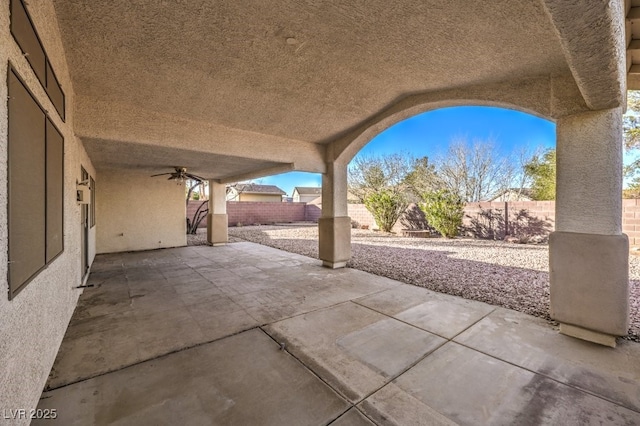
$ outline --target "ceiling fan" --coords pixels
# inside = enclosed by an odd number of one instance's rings
[[[186,167],[174,167],[175,171],[173,172],[158,174],[151,175],[151,177],[154,177],[166,175],[170,175],[169,180],[176,180],[180,183],[188,179],[189,179],[201,182],[207,180],[204,178],[187,172]]]

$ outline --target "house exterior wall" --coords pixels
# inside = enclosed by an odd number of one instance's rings
[[[296,201],[306,203],[310,202],[318,198],[321,195],[316,194],[312,194],[310,195],[300,195],[298,196],[299,200],[293,200]]]
[[[282,202],[282,196],[275,194],[276,195],[268,194],[260,194],[240,193],[237,201],[244,202]]]
[[[97,253],[106,253],[186,246],[186,213],[184,184],[178,185],[165,179],[150,178],[147,173],[119,170],[105,170],[100,173],[100,185],[96,195],[96,215],[100,225],[97,234]]]
[[[100,180],[79,139],[74,136],[74,95],[61,41],[54,8],[50,0],[30,1],[27,8],[54,70],[66,96],[66,121],[62,121],[10,32],[9,17],[9,0],[0,0],[0,100],[0,201],[0,279],[2,283],[0,294],[0,340],[2,348],[0,352],[0,407],[5,410],[22,408],[28,410],[36,407],[70,319],[82,290],[75,288],[82,283],[81,270],[81,240],[80,207],[75,200],[76,181],[80,179],[80,167],[84,167],[96,181]],[[9,61],[42,107],[49,112],[49,117],[64,137],[64,198],[63,203],[64,225],[64,251],[43,270],[12,300],[8,300],[7,264],[8,256],[7,179],[7,158],[8,136],[7,69]],[[89,253],[91,261],[95,252],[95,232],[99,225],[89,233]],[[28,419],[16,419],[14,424],[29,424]]]

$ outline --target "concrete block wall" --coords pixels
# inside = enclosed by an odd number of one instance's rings
[[[347,204],[348,214],[351,219],[352,223],[359,227],[364,225],[369,227],[370,229],[375,227],[377,228],[373,215],[369,212],[363,204]]]
[[[321,215],[321,206],[313,204],[308,204],[301,202],[296,203],[254,202],[238,202],[228,201],[227,208],[228,222],[230,226],[235,226],[239,223],[246,225],[251,225],[255,223],[265,224],[277,222],[297,222],[306,221],[317,222]],[[198,208],[202,203],[202,201],[190,201],[187,210],[187,217],[191,220]],[[205,218],[198,227],[202,228],[207,226],[207,219]],[[206,203],[201,211],[207,208]]]
[[[208,208],[206,200],[190,200],[187,206],[187,217],[191,221],[195,213],[202,203],[204,202],[204,206],[199,210],[202,211]],[[207,218],[205,217],[200,224],[198,228],[206,228],[207,224]]]
[[[529,202],[509,202],[507,207],[509,215],[507,221],[511,234],[515,231],[545,235],[553,231],[555,220],[555,210],[553,201],[533,201]],[[477,203],[468,203],[465,207],[465,213],[463,224],[467,230],[466,234],[473,237],[502,239],[505,235],[505,202],[479,202]],[[363,204],[348,204],[349,217],[360,226],[365,225],[372,229],[377,227],[374,218]],[[404,229],[412,228],[406,219],[400,219],[393,228],[393,232],[399,233]],[[419,221],[425,219],[416,205],[412,205],[408,208]]]
[[[305,207],[305,221],[317,222],[318,220],[321,216],[322,212],[321,205],[313,204],[306,204]]]
[[[279,222],[290,222],[303,221],[305,217],[305,203],[283,203],[261,202],[227,202],[227,212],[230,226],[235,226],[239,223],[246,225],[250,225],[255,223],[264,224]]]
[[[240,202],[227,202],[227,211],[229,218],[229,225],[234,226],[239,222],[245,225],[256,223],[311,221],[317,222],[321,215],[321,205],[300,203]],[[525,230],[529,226],[531,231],[547,234],[553,231],[555,227],[555,201],[523,201],[521,202],[507,202],[507,207],[509,215],[507,222],[511,233],[515,230]],[[473,229],[480,225],[482,230],[489,226],[494,226],[494,235],[483,235],[486,237],[499,239],[504,238],[504,222],[505,202],[477,202],[467,204],[465,208],[465,215],[463,223],[467,229]],[[623,232],[628,235],[631,246],[640,246],[640,200],[632,199],[623,200]],[[374,218],[362,204],[348,204],[348,213],[351,219],[361,226],[366,224],[370,229],[377,228]],[[190,201],[187,212],[189,219],[193,216],[201,201]],[[393,232],[399,232],[408,226],[400,221],[393,228]],[[486,224],[490,217],[497,222],[500,215],[503,219],[501,223]],[[201,222],[200,227],[206,227],[207,223],[206,218]],[[470,236],[483,237],[482,235],[474,235],[472,231]]]
[[[625,199],[623,202],[622,232],[628,235],[630,246],[640,246],[640,199]]]
[[[465,207],[465,214],[463,220],[466,235],[477,238],[502,239],[508,234],[514,236],[538,236],[545,237],[555,229],[555,201],[522,201],[520,202],[482,202],[468,203]]]

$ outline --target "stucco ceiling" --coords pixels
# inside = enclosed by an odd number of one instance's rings
[[[188,172],[206,178],[224,179],[228,176],[235,176],[240,174],[249,173],[257,169],[280,167],[286,167],[285,164],[228,155],[220,155],[187,149],[169,148],[137,143],[99,140],[86,138],[84,144],[88,154],[94,163],[98,165],[100,169],[134,169],[150,175],[159,173],[172,172],[175,167],[187,167]]]
[[[405,95],[478,83],[498,81],[518,77],[567,73],[567,66],[553,27],[539,2],[528,0],[465,1],[396,1],[380,0],[337,2],[291,0],[273,1],[148,0],[132,1],[54,0],[75,91],[78,96],[122,103],[157,112],[244,130],[298,140],[320,143],[328,142]]]

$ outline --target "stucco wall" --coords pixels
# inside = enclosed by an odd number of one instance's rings
[[[298,198],[300,199],[296,200],[294,198],[294,203],[295,201],[299,202],[308,203],[320,197],[321,196],[317,194],[313,194],[311,195],[300,195]]]
[[[245,202],[282,202],[282,196],[278,195],[258,194],[254,194],[240,193],[238,201]]]
[[[35,409],[81,291],[75,288],[81,284],[80,231],[80,209],[75,200],[75,184],[80,178],[81,164],[99,182],[98,177],[80,142],[73,134],[74,118],[74,95],[71,84],[52,4],[47,0],[29,1],[28,9],[66,97],[66,123],[61,120],[11,34],[9,28],[9,0],[0,0],[0,100],[0,197],[0,279],[2,283],[0,297],[0,409]],[[12,64],[44,109],[48,110],[51,119],[64,136],[64,252],[38,275],[12,300],[8,300],[7,266],[8,234],[7,211],[7,86],[6,82],[8,60]],[[28,420],[16,420],[14,424],[27,424]],[[90,240],[89,249],[91,255],[95,240]]]
[[[138,171],[112,170],[101,170],[99,186],[96,192],[96,215],[99,225],[97,231],[97,253],[106,253],[152,249],[181,246],[186,245],[186,212],[184,184],[180,185],[162,178],[150,178],[149,173]]]

